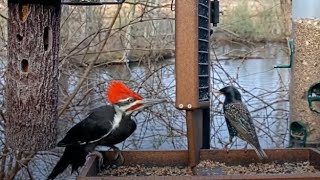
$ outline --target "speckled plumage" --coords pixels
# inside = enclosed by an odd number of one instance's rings
[[[227,126],[229,122],[229,124],[228,128],[230,136],[230,140],[232,140],[233,136],[237,136],[248,143],[253,146],[257,153],[260,159],[266,158],[267,156],[261,147],[256,133],[252,118],[249,111],[244,103],[242,102],[240,93],[235,87],[231,86],[227,86],[219,90],[221,93],[225,95],[225,100],[223,105],[224,113],[226,120]]]

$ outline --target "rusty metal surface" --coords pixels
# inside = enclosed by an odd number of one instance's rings
[[[260,160],[253,149],[242,150],[240,149],[229,150],[229,153],[225,150],[201,150],[200,156],[201,160],[211,160],[219,162],[223,162],[227,165],[243,165],[260,162],[263,163],[278,162],[276,163],[293,162],[299,162],[303,161],[310,160],[310,152],[313,152],[313,158],[320,158],[320,154],[318,152],[308,149],[302,149],[296,148],[298,149],[265,149],[265,151],[268,156],[267,160]],[[320,163],[320,161],[316,163]]]
[[[261,179],[272,180],[316,180],[320,179],[317,175],[304,175],[298,174],[300,175],[291,175],[283,176],[279,175],[269,176],[260,175],[260,176],[251,175],[231,176],[207,177],[209,176],[174,176],[170,177],[168,176],[164,177],[166,176],[142,177],[96,177],[78,178],[78,180],[129,180],[178,180],[213,180],[224,179],[241,180],[245,179],[252,180],[263,180]]]
[[[97,164],[98,166],[97,160],[97,156],[90,156],[89,159],[87,159],[84,165],[79,174],[79,177],[93,176],[97,175],[98,171],[98,169]]]
[[[121,179],[128,180],[140,180],[144,179],[149,180],[197,180],[204,179],[202,180],[217,179],[234,179],[238,180],[243,179],[259,180],[264,179],[276,179],[282,180],[284,179],[293,180],[308,179],[306,180],[316,179],[320,179],[320,173],[286,174],[264,175],[260,174],[250,175],[228,175],[206,176],[165,176],[143,177],[145,176],[137,177],[102,177],[94,176],[89,169],[97,163],[95,158],[90,158],[80,173],[78,180],[117,180]],[[188,150],[174,150],[172,151],[123,151],[124,158],[126,158],[125,165],[132,165],[157,166],[183,166],[187,165],[188,155]],[[287,162],[310,161],[311,165],[315,166],[316,168],[320,168],[320,152],[314,149],[307,148],[305,149],[267,149],[265,150],[269,158],[263,163],[276,162],[280,163]],[[259,162],[254,151],[248,149],[247,151],[243,150],[229,150],[229,153],[225,150],[200,150],[200,154],[201,160],[213,160],[225,163],[231,165],[245,165],[254,162]],[[113,158],[114,152],[104,152],[105,157]],[[194,173],[197,174],[197,168],[194,168]],[[93,160],[96,163],[92,163]]]
[[[320,178],[320,174],[315,173],[313,174],[295,174],[275,175],[235,175],[215,176],[158,176],[138,177],[78,177],[77,180],[128,180],[215,180],[226,179],[241,180],[245,179],[252,180],[300,180],[319,180]]]
[[[202,122],[203,118],[202,116],[203,114],[201,109],[197,109],[199,110],[188,111],[186,112],[187,130],[188,143],[188,147],[189,155],[188,153],[189,159],[189,166],[192,167],[196,166],[199,163],[200,159],[200,149],[202,146]]]
[[[187,166],[188,164],[188,151],[184,150],[179,150],[163,151],[157,150],[159,151],[153,150],[155,151],[123,151],[122,154],[125,160],[124,165],[129,166],[142,164],[146,166]],[[106,160],[110,160],[114,158],[115,153],[112,151],[107,151],[109,152],[104,152],[104,157]]]
[[[313,149],[309,151],[310,155],[309,160],[312,165],[317,169],[320,169],[320,151],[315,149]]]
[[[175,65],[176,81],[176,107],[180,109],[191,109],[198,108],[199,106],[198,98],[199,94],[198,89],[198,49],[198,30],[197,5],[198,1],[194,0],[185,0],[181,1],[176,1],[176,9],[175,13],[176,23],[176,37],[175,41],[176,45],[176,61]],[[191,107],[187,108],[190,103]]]

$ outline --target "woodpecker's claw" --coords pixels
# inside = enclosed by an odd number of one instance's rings
[[[124,164],[124,158],[122,154],[120,149],[118,147],[114,146],[112,146],[111,149],[113,149],[116,153],[116,154],[113,160],[114,160],[115,164],[115,165],[119,166]]]
[[[101,171],[101,168],[103,164],[103,157],[102,153],[101,153],[97,151],[92,151],[94,152],[90,152],[86,157],[86,159],[89,159],[90,156],[97,156],[98,158],[98,163],[99,171]]]

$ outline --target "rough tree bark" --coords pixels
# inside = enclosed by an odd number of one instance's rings
[[[6,75],[6,140],[9,146],[16,150],[36,151],[43,150],[47,150],[55,146],[56,139],[56,127],[58,116],[57,112],[58,94],[58,62],[60,18],[60,6],[58,1],[48,4],[22,4],[9,0],[8,5],[9,9],[8,30],[8,65]],[[43,1],[42,2],[48,3],[51,1]]]

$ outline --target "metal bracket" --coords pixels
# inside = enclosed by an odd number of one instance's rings
[[[287,65],[277,65],[273,67],[275,68],[291,68],[293,62],[295,49],[294,46],[294,41],[295,40],[291,39],[288,41],[288,45],[290,50],[290,58],[289,56],[290,60],[290,63]]]
[[[320,101],[320,83],[317,83],[313,85],[309,88],[308,93],[307,100],[308,98],[308,104],[311,111],[318,113],[320,113],[320,107],[319,109],[315,109],[313,105],[313,101]]]

